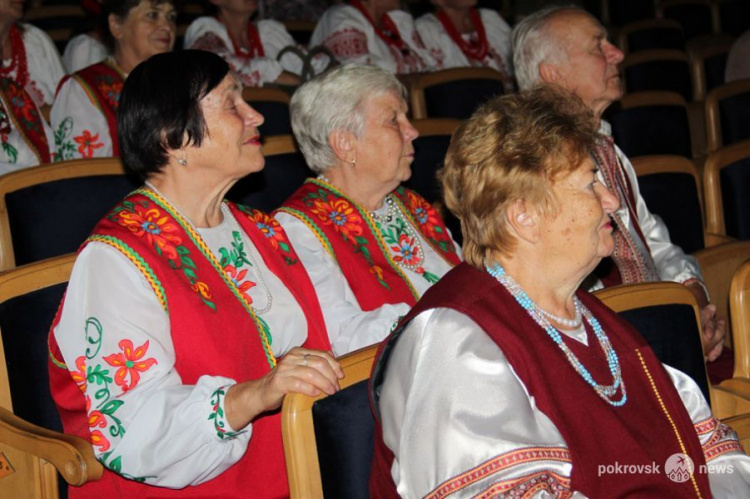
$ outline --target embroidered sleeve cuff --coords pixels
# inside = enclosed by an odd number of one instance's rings
[[[224,406],[227,389],[232,385],[228,384],[220,387],[211,394],[210,400],[208,420],[212,421],[217,437],[223,440],[231,440],[248,431],[249,426],[245,429],[241,431],[234,431],[226,419],[225,406]]]

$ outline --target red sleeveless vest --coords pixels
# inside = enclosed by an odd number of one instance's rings
[[[539,408],[555,425],[566,443],[572,465],[569,488],[595,498],[646,497],[662,498],[693,497],[711,497],[707,475],[699,471],[705,459],[694,425],[669,376],[643,339],[626,322],[588,293],[579,291],[579,297],[601,324],[618,355],[628,399],[624,405],[616,408],[603,401],[573,368],[558,347],[515,300],[502,285],[487,273],[465,263],[447,273],[437,285],[432,287],[404,320],[403,324],[424,310],[441,307],[454,309],[472,318],[501,349]],[[370,486],[372,497],[397,497],[390,472],[393,456],[382,440],[382,432],[376,416],[375,454]],[[587,347],[565,337],[566,343],[596,379],[610,383],[611,375],[598,343],[594,341]],[[664,474],[665,461],[675,453],[685,453],[693,459],[696,471],[692,479],[682,483],[673,482]],[[599,465],[659,465],[662,472],[650,474],[609,474],[599,477]],[[398,330],[383,344],[373,372],[371,393],[375,394],[386,365],[388,353],[398,338]],[[461,485],[449,480],[433,492]],[[504,463],[496,463],[491,472],[502,469]],[[373,395],[373,409],[377,415],[377,399]],[[522,486],[522,478],[514,486]]]
[[[131,194],[97,225],[86,243],[97,242],[112,245],[138,266],[169,315],[176,360],[175,367],[186,385],[195,384],[199,377],[206,374],[230,377],[240,382],[261,377],[270,371],[276,362],[267,339],[268,327],[259,319],[194,230],[156,194],[145,188]],[[279,410],[253,420],[253,434],[246,453],[240,461],[217,477],[198,486],[175,490],[145,485],[106,470],[101,480],[70,490],[71,497],[260,497],[275,498],[289,496],[281,436]],[[272,272],[284,282],[303,310],[308,321],[308,338],[304,347],[330,350],[322,315],[312,284],[278,223],[265,213],[228,203],[231,211]],[[52,393],[59,410],[65,431],[91,440],[84,397],[64,363],[54,336],[50,334],[50,374]],[[123,214],[132,217],[156,209],[176,229],[171,233],[182,242],[149,240],[142,231],[138,234],[121,223]],[[104,456],[106,466],[115,468],[116,455]]]
[[[362,208],[328,183],[318,179],[308,179],[284,204],[279,210],[295,216],[311,229],[332,258],[337,261],[362,310],[371,311],[385,304],[406,303],[413,306],[419,298],[419,294],[391,257],[387,246],[368,211]],[[400,187],[393,193],[401,210],[427,243],[453,267],[461,262],[442,219],[427,201],[413,191]]]

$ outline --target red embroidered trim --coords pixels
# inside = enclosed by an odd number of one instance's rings
[[[541,471],[516,478],[497,482],[481,493],[473,497],[477,499],[493,498],[502,495],[502,497],[517,497],[522,498],[534,496],[537,492],[546,491],[553,497],[561,499],[571,497],[571,482],[569,478],[553,472],[547,471]]]
[[[712,416],[704,420],[694,423],[695,429],[698,435],[701,436],[709,433],[715,430],[720,424],[717,418]]]
[[[480,465],[444,482],[425,497],[432,499],[442,498],[461,490],[480,480],[509,468],[534,461],[555,461],[571,463],[571,455],[568,449],[560,447],[527,447],[502,454],[485,462]],[[532,477],[522,477],[520,478],[497,483],[500,484],[508,484],[507,489],[520,480],[527,481]],[[561,480],[567,480],[561,476]]]
[[[11,62],[9,66],[5,67],[0,66],[0,75],[9,77],[17,67],[18,69],[15,78],[11,78],[22,87],[26,86],[29,80],[29,75],[26,52],[21,31],[16,25],[12,25],[10,32]]]
[[[744,453],[743,447],[741,445],[737,440],[732,439],[730,440],[724,441],[704,449],[704,454],[707,462],[708,462],[722,455],[732,452],[740,452]]]
[[[346,29],[333,32],[327,39],[325,45],[330,48],[335,55],[342,58],[362,56],[369,53],[366,35],[362,32],[353,28]]]
[[[449,36],[469,60],[482,61],[486,58],[489,52],[489,45],[485,29],[477,9],[471,8],[469,13],[473,25],[476,31],[476,40],[466,41],[448,16],[442,9],[437,12],[437,17],[443,26]]]
[[[4,94],[3,105],[10,114],[7,114],[7,122],[3,123],[0,131],[3,135],[2,140],[6,141],[6,134],[10,133],[11,125],[11,120],[15,122],[16,127],[26,143],[38,159],[40,164],[51,162],[50,150],[43,123],[43,119],[31,97],[20,84],[8,78],[0,77],[0,88]]]
[[[247,26],[249,47],[248,51],[242,48],[227,29],[227,35],[231,40],[233,47],[233,51],[236,56],[245,59],[261,58],[265,57],[264,49],[260,37],[259,32],[254,23],[249,21]],[[226,24],[217,17],[216,19],[226,27]]]
[[[403,40],[396,25],[386,13],[380,18],[384,29],[382,30],[377,26],[367,10],[359,0],[351,0],[349,4],[359,10],[372,26],[375,32],[385,43],[401,52],[404,56],[410,52],[409,48]]]

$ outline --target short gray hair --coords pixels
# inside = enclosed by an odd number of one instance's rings
[[[394,75],[380,68],[373,66],[348,64],[336,68],[310,80],[297,89],[291,99],[290,110],[293,133],[308,164],[314,172],[321,173],[336,163],[336,156],[329,142],[329,137],[334,130],[340,129],[348,131],[359,137],[364,128],[364,117],[362,113],[362,105],[365,99],[379,96],[388,93],[393,93],[405,99],[407,90]]]
[[[567,56],[565,49],[551,37],[547,29],[549,21],[559,12],[565,10],[576,10],[591,15],[577,4],[559,4],[544,8],[531,14],[525,18],[514,27],[512,35],[513,58],[516,79],[520,91],[532,88],[540,82],[539,65],[544,62],[560,62]]]

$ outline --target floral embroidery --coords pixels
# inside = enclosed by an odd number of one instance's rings
[[[109,107],[116,111],[118,110],[119,101],[119,97],[122,91],[123,86],[123,82],[120,78],[116,79],[109,75],[103,75],[97,82],[97,84],[101,93],[105,98]]]
[[[407,234],[403,233],[399,236],[398,243],[390,248],[397,253],[394,257],[394,261],[408,265],[413,265],[418,263],[421,259],[420,250],[416,243],[416,238],[410,238]]]
[[[355,238],[362,235],[363,231],[362,225],[363,221],[362,218],[346,200],[340,199],[335,199],[329,203],[327,200],[315,200],[312,204],[312,213],[317,215],[325,225],[333,225],[334,229],[350,242],[355,242]]]
[[[281,252],[287,265],[297,264],[298,260],[292,249],[289,241],[283,229],[276,219],[269,215],[257,209],[251,209],[242,205],[236,205],[239,210],[248,215],[248,218],[254,222],[259,230],[266,238],[273,249]]]
[[[211,413],[208,417],[208,420],[212,420],[218,437],[221,439],[233,439],[243,432],[236,432],[227,430],[228,423],[226,421],[222,400],[226,394],[226,386],[222,386],[215,391],[211,396],[210,400],[212,407]]]
[[[256,286],[256,283],[250,280],[245,280],[248,273],[248,269],[242,267],[246,265],[253,266],[247,257],[241,235],[238,231],[232,231],[233,239],[231,244],[232,248],[230,249],[222,247],[218,250],[221,257],[219,264],[226,274],[237,288],[249,305],[253,303],[252,298],[247,292],[252,288]]]
[[[94,150],[103,147],[103,142],[97,142],[99,139],[99,134],[92,135],[89,130],[84,130],[81,135],[73,138],[74,141],[79,144],[78,151],[82,156],[84,158],[89,158],[93,157]]]
[[[151,367],[158,362],[152,358],[142,360],[148,350],[149,340],[139,347],[134,349],[132,341],[124,339],[117,344],[123,352],[103,357],[104,360],[113,367],[119,368],[115,374],[115,383],[119,386],[126,392],[136,387],[140,379],[140,373],[145,372]],[[125,379],[130,377],[130,383]]]
[[[55,146],[55,151],[53,161],[60,161],[73,159],[75,157],[76,147],[74,143],[70,138],[73,130],[73,119],[70,117],[66,117],[54,132]]]
[[[377,224],[385,242],[392,246],[389,247],[395,254],[392,259],[397,263],[412,266],[417,265],[424,260],[420,247],[415,237],[410,237],[406,226],[406,222],[399,216],[390,224],[383,226],[379,223]],[[439,280],[439,276],[427,271],[421,266],[417,266],[412,269],[430,283],[433,284]]]
[[[224,270],[249,304],[253,303],[252,297],[247,293],[250,289],[256,286],[255,282],[248,280],[244,280],[248,274],[248,269],[239,270],[235,267],[231,265],[227,265]]]
[[[390,291],[390,287],[383,278],[383,270],[375,264],[369,249],[367,237],[362,237],[364,221],[362,217],[349,202],[341,198],[333,198],[329,203],[329,194],[325,189],[321,188],[316,191],[311,192],[303,197],[301,201],[311,208],[312,213],[318,216],[325,225],[330,225],[348,242],[354,245],[357,252],[361,253],[370,266],[369,270],[383,287]]]
[[[455,248],[452,242],[441,226],[440,220],[438,214],[431,205],[411,191],[406,191],[402,188],[398,188],[397,192],[403,201],[405,193],[405,204],[408,211],[413,216],[415,221],[419,226],[421,232],[444,252],[451,253],[455,253]]]
[[[87,386],[86,379],[87,381],[86,368],[86,357],[80,355],[75,361],[77,371],[69,371],[74,381],[81,391],[85,393]]]

